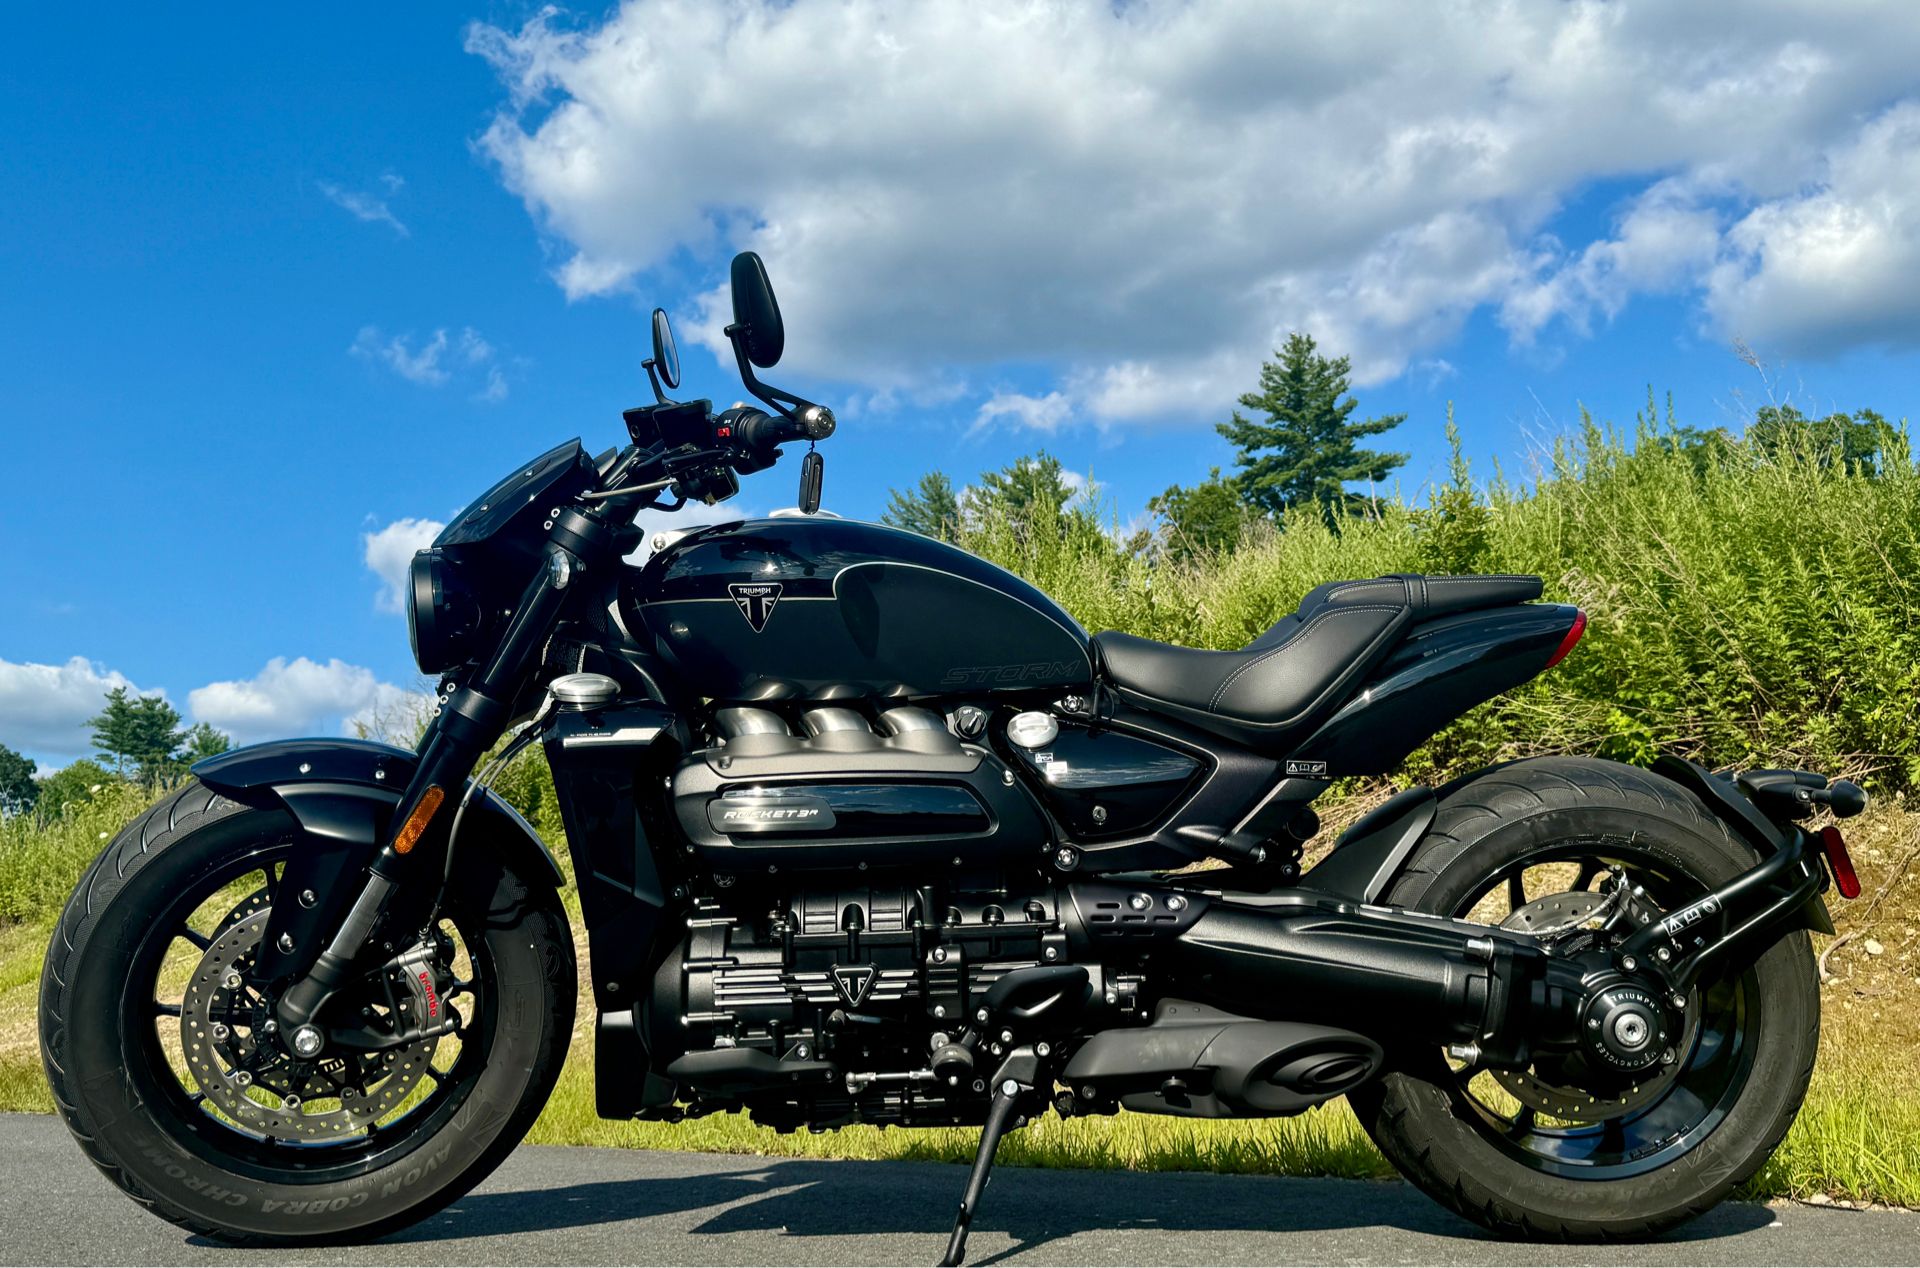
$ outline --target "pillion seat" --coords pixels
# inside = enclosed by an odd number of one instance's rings
[[[1237,652],[1189,649],[1108,630],[1093,637],[1105,676],[1123,698],[1252,747],[1262,747],[1310,718],[1335,695],[1344,693],[1415,624],[1444,616],[1531,601],[1543,594],[1539,577],[1515,575],[1445,576],[1399,574],[1368,580],[1329,582],[1313,589],[1294,611]]]

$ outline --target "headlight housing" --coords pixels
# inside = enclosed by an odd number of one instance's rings
[[[472,587],[465,580],[457,563],[438,547],[417,552],[409,569],[407,612],[410,641],[415,660],[422,674],[441,674],[467,661],[474,655],[482,621],[482,607]]]

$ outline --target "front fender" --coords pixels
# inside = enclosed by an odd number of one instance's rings
[[[203,784],[242,804],[277,804],[288,810],[310,836],[346,847],[367,847],[366,863],[383,840],[393,810],[413,774],[418,759],[413,752],[380,742],[342,738],[275,741],[230,751],[195,764],[190,771]],[[472,804],[464,831],[487,826],[524,875],[544,877],[558,887],[565,878],[544,842],[520,814],[490,790],[483,790]]]
[[[303,848],[292,855],[269,889],[271,910],[259,954],[259,968],[269,979],[303,973],[364,883],[367,871],[385,841],[392,815],[416,768],[416,754],[387,744],[353,739],[303,739],[272,742],[231,751],[193,765],[192,774],[204,785],[239,803],[290,814],[301,830]],[[503,852],[504,860],[525,878],[543,877],[558,887],[565,877],[531,825],[489,789],[476,797],[461,828],[463,838],[477,830]]]

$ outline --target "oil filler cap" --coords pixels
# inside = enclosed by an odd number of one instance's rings
[[[1026,711],[1018,714],[1009,721],[1007,729],[1008,738],[1015,744],[1031,750],[1050,743],[1059,735],[1059,723],[1050,714],[1039,711]]]

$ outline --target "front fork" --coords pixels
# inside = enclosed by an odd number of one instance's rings
[[[580,554],[557,542],[548,544],[545,563],[529,583],[493,656],[473,678],[444,698],[422,741],[416,770],[395,809],[387,840],[371,864],[366,881],[333,937],[305,973],[281,992],[274,1013],[288,1047],[300,1058],[316,1056],[327,1042],[317,1018],[332,998],[357,972],[372,933],[385,917],[402,887],[424,882],[441,883],[452,838],[437,828],[449,819],[477,762],[505,730],[512,703],[531,673],[558,618],[570,579],[584,567]]]

